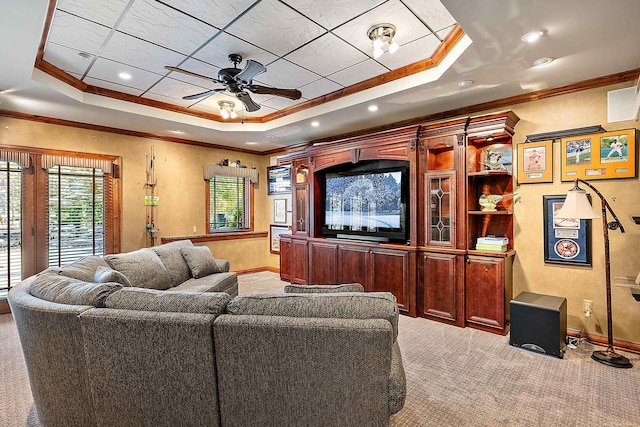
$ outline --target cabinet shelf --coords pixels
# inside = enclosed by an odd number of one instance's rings
[[[505,258],[515,255],[515,250],[512,249],[505,252],[491,251],[486,251],[471,249],[468,251],[468,255],[485,256],[487,256]]]
[[[513,215],[513,211],[511,210],[499,210],[495,211],[468,211],[469,216],[470,215]]]
[[[469,172],[466,176],[473,177],[477,177],[496,176],[512,176],[512,173],[507,171],[498,171],[484,170],[486,171],[473,172]]]

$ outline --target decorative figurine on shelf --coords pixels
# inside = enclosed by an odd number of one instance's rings
[[[222,160],[217,164],[220,166],[229,166],[229,161],[228,159],[224,159]]]
[[[246,165],[242,165],[240,160],[237,160],[236,162],[236,166],[240,168],[244,168],[248,167]]]
[[[486,212],[493,212],[497,211],[496,207],[499,202],[504,198],[509,197],[514,197],[514,202],[517,202],[519,200],[519,196],[516,192],[512,194],[497,195],[491,194],[487,194],[489,195],[482,194],[479,199],[479,204],[481,207],[481,211]]]
[[[503,153],[489,149],[487,149],[482,151],[482,155],[483,159],[480,163],[484,166],[484,170],[495,171],[508,171],[504,163],[500,163]]]

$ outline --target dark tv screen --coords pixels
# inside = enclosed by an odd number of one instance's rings
[[[323,234],[328,235],[348,234],[352,235],[385,237],[390,240],[406,240],[406,228],[407,192],[404,187],[406,186],[408,170],[405,166],[379,170],[354,170],[330,173],[325,174],[325,190]]]

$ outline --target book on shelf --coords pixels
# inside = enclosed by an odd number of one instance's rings
[[[477,243],[475,249],[479,251],[487,251],[502,252],[506,252],[507,250],[507,244],[500,245],[498,244],[487,244]]]
[[[509,241],[510,240],[506,237],[485,236],[487,237],[478,237],[477,240],[477,244],[484,244],[503,245],[507,245]]]

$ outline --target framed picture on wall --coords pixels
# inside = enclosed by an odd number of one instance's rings
[[[271,224],[270,227],[270,252],[276,254],[280,254],[280,234],[286,234],[290,233],[290,227],[286,226],[275,225]]]
[[[274,207],[274,223],[282,224],[286,223],[287,215],[286,205],[287,199],[274,199],[273,203]]]
[[[291,169],[287,166],[269,166],[267,169],[267,175],[268,195],[283,194],[291,194]]]
[[[591,255],[591,220],[577,219],[563,219],[554,217],[554,214],[563,206],[566,195],[556,195],[552,196],[544,195],[543,200],[544,236],[544,263],[564,264],[588,266],[592,266]]]
[[[561,147],[561,181],[571,181],[577,178],[588,180],[626,178],[632,178],[636,176],[636,156],[635,151],[636,129],[631,129],[562,138]]]
[[[546,141],[523,143],[517,145],[518,167],[517,179],[519,184],[528,183],[548,183],[553,182],[553,140]]]

